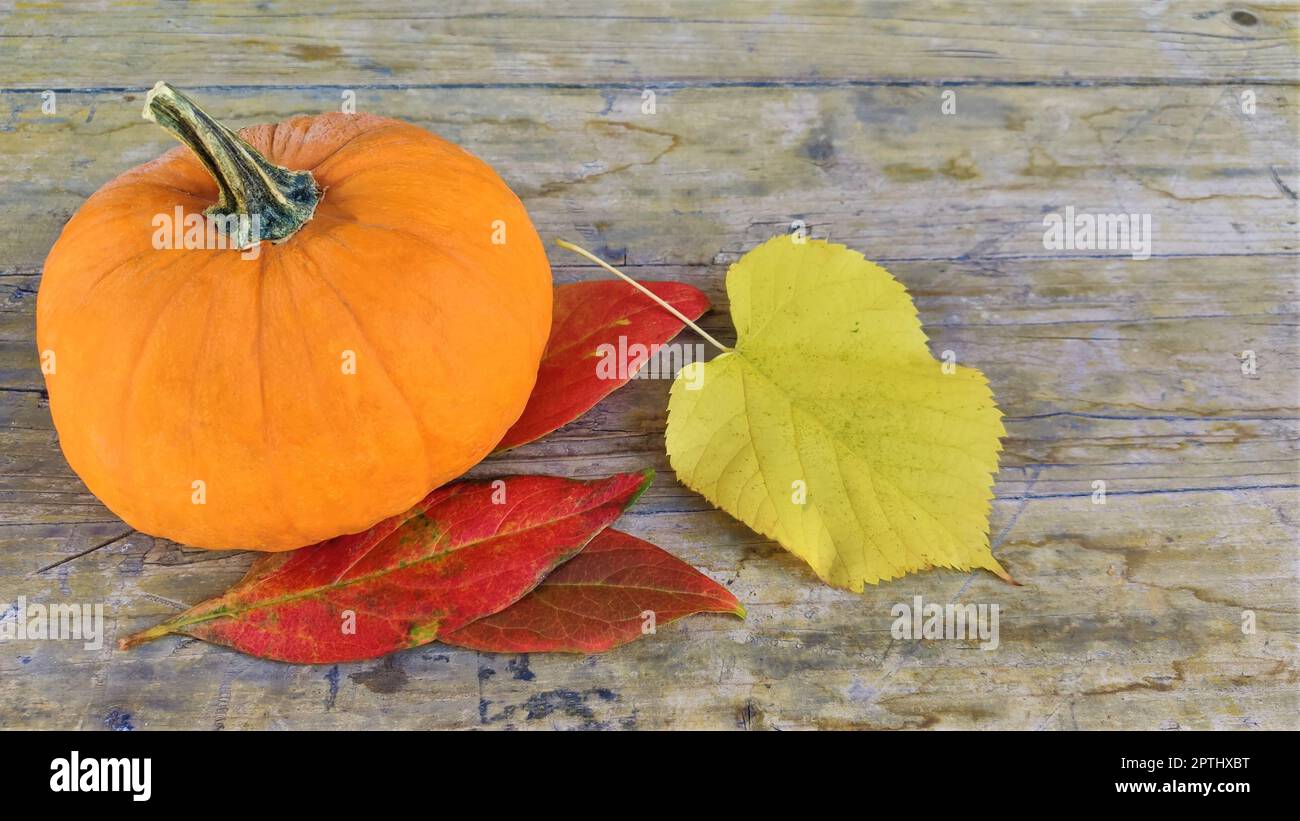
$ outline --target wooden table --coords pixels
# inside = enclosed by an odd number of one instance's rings
[[[475,3],[444,10],[427,3],[371,1],[337,5],[138,2],[105,11],[97,4],[4,3],[0,16],[0,602],[104,603],[109,636],[98,651],[69,640],[0,643],[0,727],[99,728],[1293,728],[1298,726],[1297,366],[1298,6],[1195,2],[811,3]],[[914,294],[933,347],[985,371],[1009,419],[991,524],[996,555],[1024,585],[1016,589],[984,573],[931,572],[851,594],[826,587],[798,560],[676,483],[663,452],[667,381],[638,380],[557,435],[476,468],[478,476],[526,471],[587,477],[653,466],[659,479],[619,526],[660,544],[730,587],[750,610],[747,620],[697,616],[605,656],[493,656],[432,645],[368,663],[318,667],[263,662],[196,641],[170,638],[124,653],[114,639],[221,591],[241,575],[252,555],[198,551],[129,530],[94,498],[65,464],[53,432],[32,336],[42,261],[66,219],[103,182],[173,145],[167,134],[139,117],[144,90],[161,78],[196,94],[214,114],[237,126],[337,108],[350,90],[359,109],[411,120],[468,147],[494,165],[525,201],[543,237],[578,240],[642,278],[690,281],[715,300],[705,330],[734,340],[722,285],[727,263],[796,220],[887,265]],[[1000,648],[986,653],[970,642],[892,640],[890,606],[913,598],[1000,605]],[[1122,249],[1047,250],[1042,219],[1063,210],[1149,215],[1155,236],[1149,260]],[[598,277],[597,269],[553,250],[557,281]],[[45,89],[55,91],[56,111],[42,111]]]

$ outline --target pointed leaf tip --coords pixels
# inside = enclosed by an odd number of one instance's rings
[[[602,280],[562,285],[555,289],[552,331],[538,371],[536,385],[523,412],[497,446],[496,451],[507,450],[536,440],[579,418],[611,393],[629,383],[651,362],[650,357],[633,356],[629,352],[665,345],[680,333],[686,325],[626,282]],[[645,282],[644,286],[690,319],[700,318],[710,307],[708,297],[696,287],[676,282]]]
[[[629,643],[685,616],[697,613],[714,613],[744,617],[744,608],[730,591],[671,554],[646,541],[609,528],[594,538],[580,554],[552,572],[534,591],[509,608],[442,635],[442,642],[487,652],[553,652],[598,653]]]

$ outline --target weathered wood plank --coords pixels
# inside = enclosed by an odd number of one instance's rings
[[[686,89],[660,95],[654,114],[642,114],[639,94],[577,90],[367,91],[358,98],[359,109],[409,119],[474,150],[497,168],[527,203],[543,237],[574,236],[617,260],[691,265],[731,259],[797,219],[880,260],[1063,256],[1044,247],[1044,214],[1065,211],[1146,214],[1152,219],[1152,255],[1299,253],[1296,194],[1300,181],[1295,149],[1300,88],[1259,88],[1253,115],[1245,113],[1236,88],[960,89],[954,115],[942,114],[939,89],[766,89]],[[104,181],[174,145],[167,134],[140,117],[141,94],[60,94],[57,115],[42,114],[39,94],[0,94],[0,111],[10,111],[7,131],[0,132],[0,159],[10,171],[0,183],[0,205],[21,230],[0,234],[0,270],[36,270],[66,218]],[[311,89],[204,95],[214,115],[242,125],[338,107],[336,92]],[[1131,254],[1125,251],[1075,251],[1071,255]]]
[[[696,618],[665,629],[663,635],[601,657],[496,657],[431,646],[377,662],[326,668],[263,663],[196,642],[168,639],[131,653],[89,652],[70,642],[47,643],[26,655],[1,658],[4,726],[105,726],[128,716],[137,727],[589,726],[850,726],[1287,727],[1295,722],[1294,559],[1285,549],[1290,537],[1274,514],[1296,498],[1276,491],[1159,496],[1157,502],[1115,498],[1101,512],[1087,501],[1042,500],[1017,508],[998,503],[993,524],[1005,528],[1013,515],[1024,535],[1006,538],[1001,552],[1027,586],[1013,589],[987,577],[936,572],[854,596],[820,586],[787,555],[704,513],[629,517],[632,530],[663,542],[739,592],[752,614],[743,626],[718,618]],[[234,560],[138,568],[144,547],[138,543],[117,553],[101,553],[63,578],[27,583],[38,598],[79,601],[106,596],[111,613],[124,606],[134,612],[109,619],[117,634],[158,618],[195,568],[220,567],[208,579],[225,584],[238,574]],[[1002,607],[1000,648],[988,654],[963,643],[891,643],[889,607],[917,594],[933,601],[997,602]],[[1219,539],[1225,528],[1253,534],[1248,549]],[[1255,610],[1260,629],[1249,637],[1240,631],[1242,609]],[[1175,531],[1155,532],[1151,520],[1185,523]],[[78,681],[83,687],[50,688],[50,681]]]
[[[559,85],[770,82],[846,82],[939,83],[951,81],[1052,82],[1295,82],[1299,70],[1295,3],[1216,8],[1184,0],[1157,3],[1093,0],[1068,6],[1024,0],[988,3],[802,2],[596,2],[493,1],[466,8],[389,0],[314,4],[287,2],[178,4],[155,0],[122,7],[101,3],[18,3],[0,22],[7,39],[1,74],[5,88],[142,88],[164,78],[180,86],[328,85],[344,87],[510,83]]]

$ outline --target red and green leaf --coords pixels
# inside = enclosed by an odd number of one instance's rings
[[[619,352],[640,344],[646,348],[667,343],[683,329],[684,324],[631,285],[618,281],[590,281],[560,286],[555,289],[552,330],[538,373],[536,386],[523,413],[496,448],[501,451],[536,440],[581,416],[606,396],[632,379],[650,357],[635,357],[612,378],[598,370],[601,346],[609,345]],[[642,284],[694,321],[710,308],[707,295],[692,286],[673,282],[646,282]]]
[[[441,635],[440,642],[491,652],[601,652],[642,637],[650,612],[657,628],[689,614],[708,612],[745,616],[744,608],[729,591],[684,562],[651,543],[610,528],[597,535],[581,553],[553,571],[536,589],[508,608]]]
[[[341,537],[288,553],[269,554],[256,560],[244,578],[226,593],[120,642],[123,649],[173,632],[224,645],[259,657],[301,663],[328,663],[366,659],[426,643],[513,604],[535,587],[554,567],[576,555],[594,536],[614,521],[651,482],[653,471],[587,482],[542,476],[518,476],[494,482],[461,482],[439,488],[406,513],[384,520],[364,533]]]

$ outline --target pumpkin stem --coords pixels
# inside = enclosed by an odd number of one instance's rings
[[[722,344],[670,304],[631,277],[625,274],[585,249],[575,244],[562,239],[556,239],[556,244],[565,249],[578,254],[597,264],[632,285],[688,326],[703,338],[724,353],[733,351],[732,349]]]
[[[273,164],[235,133],[213,119],[186,96],[165,82],[159,81],[147,95],[143,117],[167,129],[193,152],[213,176],[220,190],[219,201],[205,210],[205,214],[218,220],[240,249],[248,248],[263,240],[280,241],[288,238],[312,218],[320,193],[310,172],[290,170]]]

